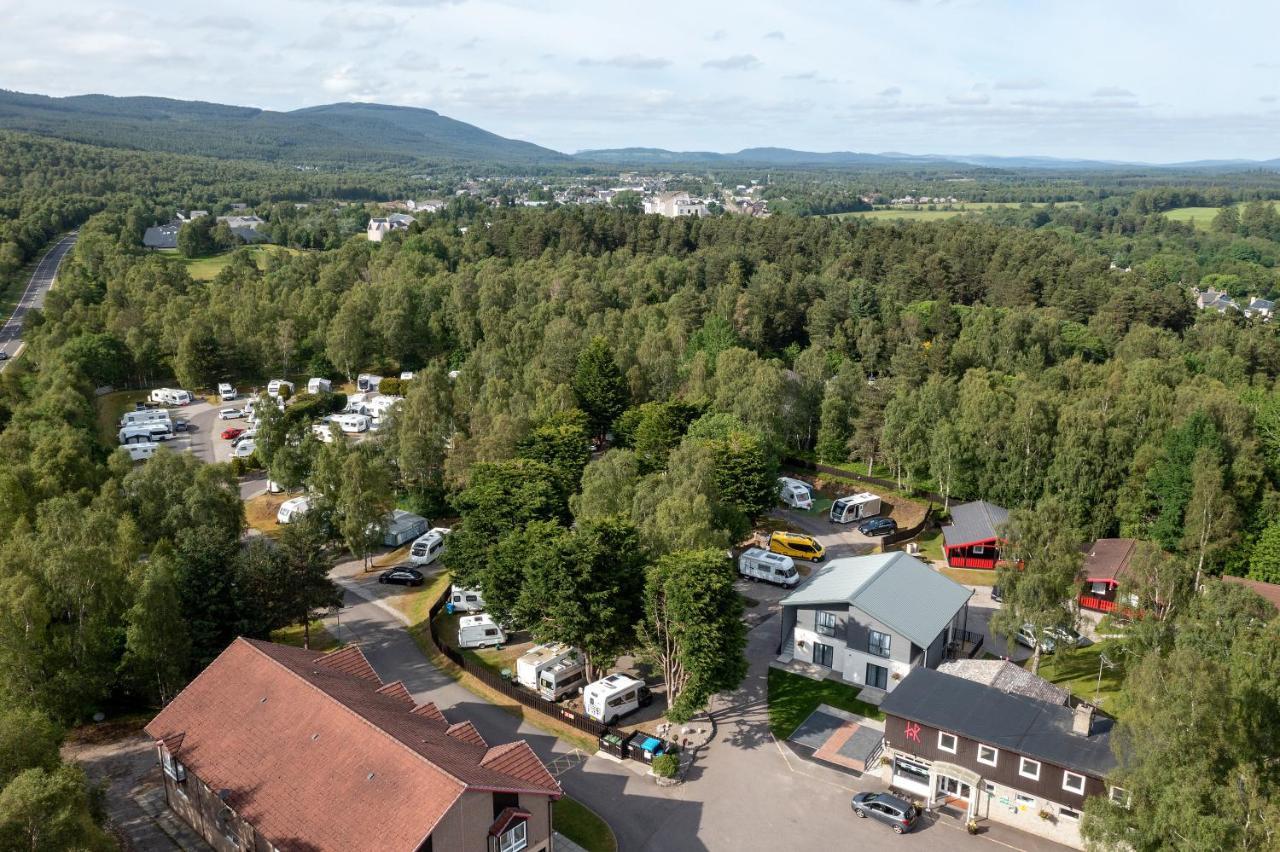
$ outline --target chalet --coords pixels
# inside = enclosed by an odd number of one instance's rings
[[[951,507],[952,523],[942,527],[947,564],[952,567],[963,568],[994,569],[1000,559],[1001,529],[1008,519],[1008,512],[1005,508],[983,501],[976,501]]]
[[[1135,539],[1098,539],[1089,550],[1082,566],[1083,588],[1078,597],[1079,604],[1082,608],[1104,613],[1112,612],[1118,605],[1117,592],[1129,568],[1137,543]],[[1122,602],[1131,606],[1133,602]]]
[[[884,754],[890,786],[932,807],[958,812],[966,818],[997,821],[1080,848],[1079,821],[1086,798],[1105,794],[1117,801],[1128,801],[1125,791],[1108,785],[1106,777],[1116,765],[1109,741],[1114,721],[1099,715],[1087,703],[1072,707],[938,671],[917,667],[880,704],[885,717]]]
[[[415,219],[407,214],[393,214],[387,217],[369,219],[367,227],[367,239],[372,242],[381,242],[386,234],[398,230],[406,230]]]
[[[512,852],[551,849],[552,803],[563,795],[559,786],[524,740],[491,747],[469,721],[450,722],[432,703],[416,703],[401,681],[384,685],[356,645],[326,654],[243,638],[236,640],[144,728],[155,741],[168,806],[219,852],[302,852],[306,850],[463,850],[467,852]]]
[[[1222,581],[1244,586],[1254,592],[1280,610],[1280,584],[1275,584],[1239,577],[1223,575]]]
[[[182,222],[171,222],[167,224],[149,227],[144,233],[143,240],[144,247],[152,249],[172,249],[177,247],[177,238]]]

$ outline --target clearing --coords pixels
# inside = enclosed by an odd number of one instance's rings
[[[878,708],[859,699],[860,688],[828,680],[816,681],[806,677],[771,667],[768,672],[767,681],[770,728],[775,737],[781,740],[787,739],[804,720],[822,703],[872,719],[884,719],[883,715]]]
[[[1092,703],[1114,716],[1119,714],[1118,700],[1124,677],[1120,644],[1112,639],[1084,647],[1056,651],[1052,655],[1042,656],[1038,674],[1051,682],[1067,688],[1078,698]],[[1100,658],[1104,653],[1113,666],[1109,668],[1101,663],[1101,678],[1099,682]]]
[[[265,268],[269,255],[296,255],[301,253],[301,250],[268,244],[257,244],[230,250],[213,256],[194,258],[183,257],[176,249],[161,249],[161,253],[178,261],[185,266],[191,278],[196,281],[209,281],[214,279],[221,270],[227,266],[237,251],[245,251],[252,255],[259,268]]]
[[[1196,229],[1206,231],[1211,228],[1213,220],[1222,208],[1216,207],[1185,207],[1175,208],[1164,212],[1165,217],[1173,221],[1193,223]],[[1280,201],[1272,201],[1273,206],[1280,212]],[[1234,204],[1238,211],[1242,211],[1244,202]]]
[[[893,208],[879,208],[869,211],[858,211],[830,215],[840,219],[859,218],[894,221],[933,221],[944,220],[970,213],[981,213],[989,210],[1005,208],[1019,208],[1025,206],[1020,202],[974,202],[955,205],[949,208],[939,209]],[[1056,207],[1077,207],[1081,202],[1056,202]],[[1032,203],[1026,206],[1033,208],[1047,207],[1047,203]]]

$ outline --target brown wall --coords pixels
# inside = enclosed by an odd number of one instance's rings
[[[937,749],[938,729],[920,724],[919,743],[905,735],[906,720],[888,715],[885,722],[885,742],[893,748],[931,761],[943,761],[967,768],[992,781],[1036,797],[1069,806],[1083,806],[1084,797],[1107,794],[1106,785],[1101,779],[1086,775],[1084,796],[1063,789],[1063,768],[1041,760],[1040,778],[1037,782],[1018,774],[1019,754],[1000,748],[996,768],[977,762],[977,742],[957,735],[957,753],[953,754]]]
[[[218,827],[217,816],[224,806],[216,794],[187,769],[185,781],[178,783],[162,770],[169,806],[218,852],[267,852],[269,845],[259,837],[253,827],[236,817],[227,821],[240,839],[240,847],[233,846]]]

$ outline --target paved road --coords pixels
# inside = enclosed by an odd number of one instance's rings
[[[10,360],[17,355],[21,347],[21,332],[26,314],[32,309],[42,307],[47,292],[54,282],[59,267],[66,254],[74,244],[78,234],[74,232],[59,240],[39,261],[13,312],[0,330],[0,350],[7,354]],[[0,369],[7,365],[8,361],[0,361]]]

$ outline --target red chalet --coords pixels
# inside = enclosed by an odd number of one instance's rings
[[[1084,586],[1078,600],[1081,607],[1103,613],[1110,613],[1120,605],[1117,599],[1117,590],[1129,568],[1137,543],[1135,539],[1098,539],[1092,546],[1086,556],[1082,569]]]
[[[1005,508],[983,501],[976,501],[951,507],[952,524],[942,527],[947,563],[950,567],[963,568],[994,569],[1000,558],[1001,541],[998,529],[1007,522],[1008,512]]]

